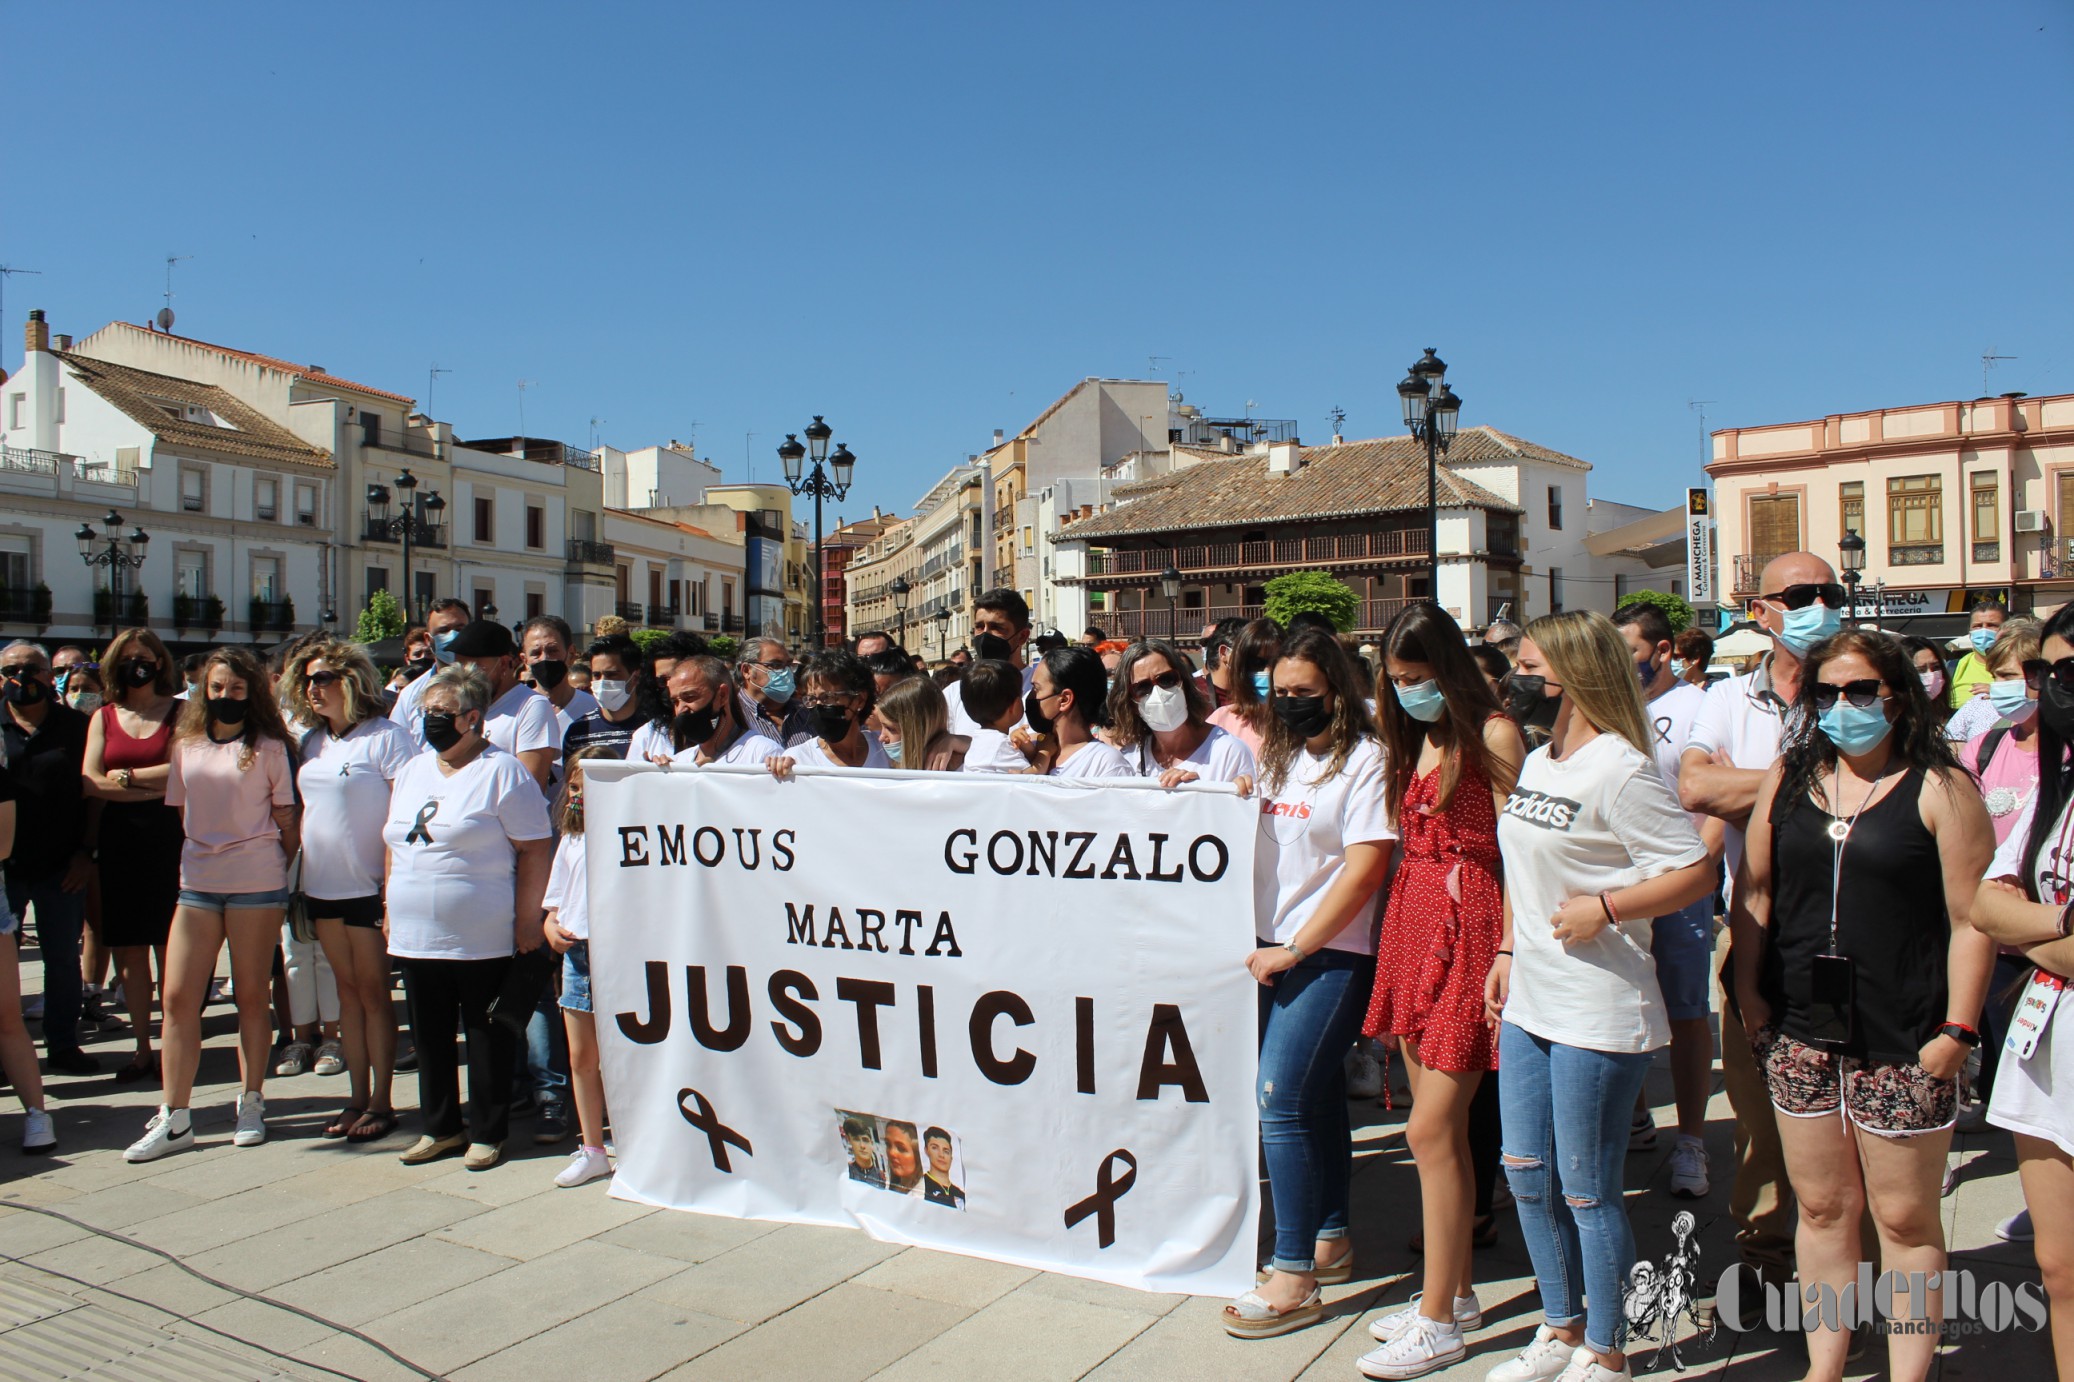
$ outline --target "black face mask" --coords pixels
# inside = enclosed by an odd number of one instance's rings
[[[1545,677],[1514,672],[1505,679],[1508,711],[1519,725],[1545,730],[1552,728],[1560,705],[1560,691],[1552,695],[1548,693]]]
[[[853,721],[852,713],[848,708],[834,705],[821,705],[810,708],[810,718],[817,736],[831,744],[848,737]]]
[[[1324,697],[1275,696],[1268,701],[1274,712],[1287,728],[1300,738],[1307,740],[1320,734],[1330,727],[1333,717]]]
[[[2051,731],[2064,743],[2074,743],[2074,694],[2062,689],[2054,677],[2048,674],[2042,681],[2039,696],[2039,723]]]
[[[458,727],[456,714],[448,712],[427,712],[423,717],[423,731],[426,742],[436,751],[443,753],[458,744],[464,736],[464,732]]]
[[[713,737],[719,722],[719,713],[714,707],[709,706],[701,710],[677,712],[672,721],[673,747],[679,751],[697,745],[703,744]]]
[[[557,660],[545,659],[531,664],[531,671],[536,687],[543,692],[550,691],[559,686],[565,681],[567,674],[567,663]]]
[[[1054,720],[1043,712],[1037,693],[1033,689],[1026,694],[1024,705],[1025,717],[1032,731],[1040,736],[1048,735],[1053,731]]]
[[[402,669],[409,680],[415,680],[433,667],[434,659],[427,655],[415,658],[405,663]]]
[[[209,718],[214,723],[227,726],[241,726],[247,718],[250,709],[249,702],[243,698],[211,697],[206,699],[206,706]]]
[[[121,681],[129,687],[140,688],[153,682],[158,676],[158,668],[156,663],[148,659],[134,658],[124,660],[120,668]]]
[[[976,658],[993,660],[1012,661],[1014,651],[1013,646],[1008,640],[990,632],[982,631],[975,634],[972,643],[972,650]]]
[[[0,687],[0,693],[7,702],[20,706],[29,706],[41,703],[46,697],[46,689],[42,682],[32,677],[23,677],[18,679],[8,678]]]

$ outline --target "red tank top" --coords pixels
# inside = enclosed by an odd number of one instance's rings
[[[173,717],[169,717],[156,732],[145,738],[133,737],[122,728],[115,704],[102,706],[98,712],[103,718],[104,740],[103,765],[106,773],[126,768],[133,770],[164,765],[169,761],[169,749]]]

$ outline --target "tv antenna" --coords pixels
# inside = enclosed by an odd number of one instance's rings
[[[4,289],[7,275],[22,274],[41,276],[42,271],[32,270],[0,264],[0,326],[4,326]]]
[[[157,316],[157,322],[161,331],[170,332],[175,319],[172,304],[174,295],[173,284],[173,271],[176,264],[194,257],[169,254],[165,257],[166,271],[165,305]]]
[[[1990,393],[1989,372],[1996,362],[2021,358],[2011,355],[2003,355],[1995,353],[1995,347],[1991,346],[1981,354],[1982,366],[1982,383],[1981,396],[1986,398]]]
[[[1161,355],[1148,355],[1148,373],[1156,377],[1159,372],[1159,365],[1163,362],[1170,362],[1173,357],[1169,357]]]
[[[745,432],[745,463],[747,467],[748,479],[750,483],[754,483],[754,464],[752,446],[753,440],[756,434],[752,432]]]
[[[594,453],[598,448],[598,437],[600,425],[610,420],[594,416],[589,419],[590,427],[590,448]]]
[[[425,400],[425,413],[428,418],[432,417],[432,400],[437,378],[441,375],[453,372],[450,368],[445,368],[438,366],[436,361],[431,363],[428,372],[428,385]]]
[[[526,435],[524,419],[524,398],[527,390],[538,385],[536,380],[521,379],[517,381],[520,429],[519,436],[520,455],[523,453],[524,439]]]
[[[1714,400],[1687,399],[1687,405],[1698,417],[1702,450],[1702,466],[1712,461],[1710,436],[1708,430],[1705,410]]]

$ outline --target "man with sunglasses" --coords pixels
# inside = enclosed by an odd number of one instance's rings
[[[797,671],[792,656],[781,641],[767,638],[747,644],[736,672],[741,686],[738,705],[744,727],[784,746],[812,733],[812,724],[806,709],[797,696]],[[658,669],[658,680],[667,685],[667,675]]]
[[[1796,715],[1805,653],[1841,628],[1847,594],[1827,561],[1809,552],[1792,552],[1776,558],[1766,565],[1749,617],[1772,638],[1773,646],[1752,672],[1718,682],[1706,692],[1680,760],[1678,791],[1685,809],[1717,818],[1725,828],[1725,853],[1731,888],[1742,855],[1745,824],[1767,772],[1780,756],[1782,740]],[[1725,1002],[1722,1008],[1723,1081],[1735,1116],[1736,1167],[1730,1205],[1742,1260],[1767,1280],[1782,1281],[1793,1275],[1797,1204],[1786,1176],[1774,1109],[1764,1077],[1756,1068],[1739,1015]],[[1732,973],[1733,955],[1724,958],[1722,974]]]

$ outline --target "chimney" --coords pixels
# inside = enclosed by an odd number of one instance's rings
[[[29,314],[25,330],[25,354],[30,354],[48,351],[50,347],[49,332],[44,309],[32,309]]]
[[[1004,429],[996,428],[993,433],[993,446],[997,448],[1004,444]]]
[[[1299,444],[1293,442],[1270,442],[1267,447],[1268,463],[1267,470],[1270,475],[1294,475],[1303,465]]]
[[[53,349],[59,353],[68,352],[72,349],[73,339],[70,335],[62,334],[53,335]]]

